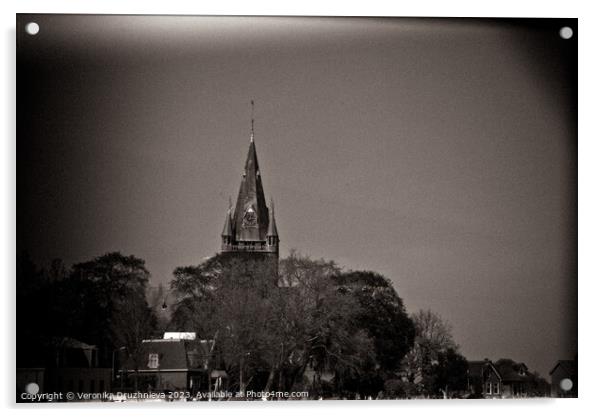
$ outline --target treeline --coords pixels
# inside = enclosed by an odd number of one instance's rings
[[[53,260],[48,268],[38,268],[25,252],[17,258],[16,294],[17,298],[16,330],[17,336],[17,367],[41,367],[56,366],[55,351],[65,336],[99,347],[99,367],[112,367],[113,351],[124,346],[131,352],[136,352],[142,339],[153,335],[156,330],[156,316],[147,303],[146,296],[150,274],[142,259],[113,252],[98,257],[86,262],[75,264],[69,268],[59,259]]]
[[[199,265],[176,268],[171,286],[180,301],[173,314],[172,329],[189,329],[216,340],[217,353],[215,367],[226,370],[229,376],[227,389],[234,391],[254,390],[309,391],[314,397],[375,398],[441,397],[467,389],[467,362],[452,339],[450,326],[435,313],[425,310],[409,317],[403,302],[388,279],[371,271],[342,271],[333,261],[315,260],[293,253],[280,261],[276,286],[270,264],[252,257],[244,258],[218,255]]]
[[[411,317],[389,279],[371,271],[343,271],[332,261],[316,260],[294,253],[280,260],[278,276],[271,264],[250,256],[246,258],[217,255],[198,265],[175,268],[171,289],[176,301],[171,306],[171,320],[167,326],[159,326],[154,308],[147,301],[149,274],[142,259],[114,252],[68,267],[57,259],[48,268],[40,269],[25,255],[19,256],[17,270],[17,367],[45,366],[54,359],[39,353],[50,353],[57,338],[68,336],[101,348],[101,366],[113,366],[114,352],[123,349],[130,361],[139,362],[141,340],[161,336],[162,330],[194,331],[202,338],[216,340],[210,368],[224,370],[228,375],[225,388],[232,391],[256,390],[309,391],[314,397],[365,398],[450,397],[466,388],[467,363],[453,340],[450,326],[432,311],[421,311]]]

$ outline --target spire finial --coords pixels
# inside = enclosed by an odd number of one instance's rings
[[[250,141],[253,142],[254,142],[254,100],[251,100],[251,137]]]

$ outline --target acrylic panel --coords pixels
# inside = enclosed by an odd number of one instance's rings
[[[323,399],[411,399],[577,397],[577,19],[414,18],[91,15],[18,14],[17,19],[17,277],[16,376],[17,402],[145,401],[307,401]]]

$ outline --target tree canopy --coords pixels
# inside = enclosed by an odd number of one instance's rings
[[[402,301],[386,278],[371,272],[342,272],[334,262],[313,259],[293,253],[280,261],[279,274],[276,281],[271,264],[260,259],[235,258],[218,255],[197,266],[175,268],[172,288],[180,298],[172,322],[173,327],[198,332],[208,337],[215,337],[219,346],[221,365],[228,370],[239,389],[243,390],[250,384],[266,390],[275,387],[286,390],[301,384],[316,392],[357,393],[375,395],[382,387],[386,376],[398,371],[402,357],[412,345],[414,337],[413,325],[406,312]]]
[[[100,365],[109,366],[113,350],[124,346],[131,355],[136,351],[143,338],[151,336],[155,328],[155,318],[146,301],[146,291],[150,275],[143,260],[132,255],[126,256],[118,252],[111,252],[67,268],[60,259],[54,260],[48,269],[37,268],[25,253],[19,257],[17,300],[18,307],[17,321],[19,352],[18,361],[24,366],[31,366],[32,358],[39,358],[39,346],[46,347],[45,351],[50,352],[54,338],[70,337],[98,347],[100,351]],[[30,352],[32,345],[37,352]]]

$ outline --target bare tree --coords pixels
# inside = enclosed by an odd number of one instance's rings
[[[422,344],[428,344],[431,349],[436,352],[442,351],[449,348],[454,349],[458,348],[457,344],[454,342],[452,334],[452,326],[438,314],[429,309],[427,310],[420,310],[416,313],[411,315],[416,331],[416,337]]]
[[[455,381],[464,376],[463,369],[467,366],[464,358],[458,353],[459,347],[453,339],[451,325],[438,314],[430,310],[422,310],[412,315],[416,333],[414,345],[405,357],[402,364],[403,375],[413,388],[413,395],[425,396],[429,397],[442,395],[447,398],[449,382]],[[454,382],[452,385],[458,385]]]

